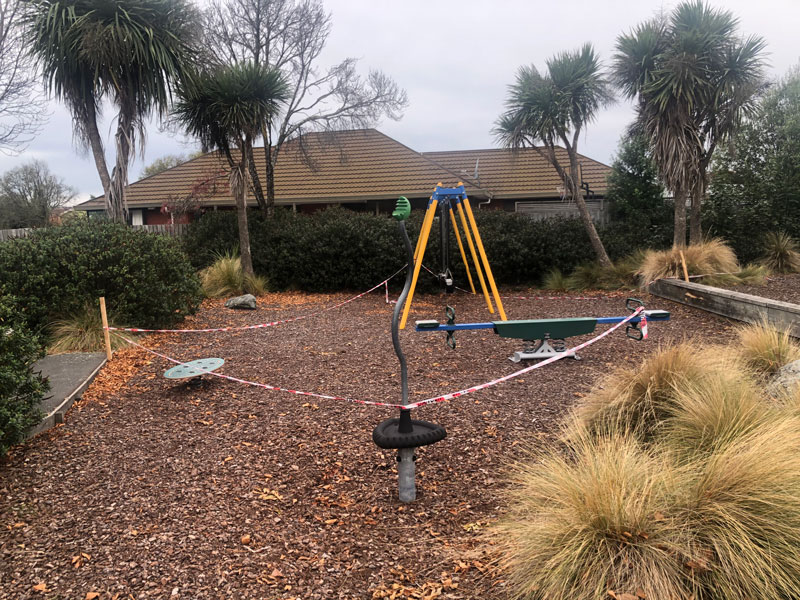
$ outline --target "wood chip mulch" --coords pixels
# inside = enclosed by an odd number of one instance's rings
[[[395,452],[378,449],[370,438],[373,427],[397,411],[263,390],[207,376],[199,389],[161,377],[170,364],[139,349],[119,351],[68,416],[64,424],[15,449],[0,470],[0,598],[68,599],[417,598],[504,598],[509,596],[495,550],[484,535],[504,513],[508,466],[532,444],[548,442],[565,410],[587,393],[602,375],[618,365],[636,364],[662,344],[683,340],[725,341],[732,336],[733,322],[646,295],[648,307],[672,310],[672,322],[650,324],[651,340],[636,343],[619,331],[583,351],[581,361],[565,359],[495,387],[448,402],[418,409],[413,416],[446,426],[447,439],[417,452],[417,502],[403,505],[397,500]],[[279,327],[228,333],[149,336],[143,343],[182,360],[217,356],[226,360],[221,373],[289,388],[370,400],[400,401],[400,376],[390,337],[391,308],[378,291],[341,308]],[[485,330],[458,332],[456,351],[446,347],[443,334],[413,332],[413,319],[443,318],[446,300],[456,307],[458,322],[492,320],[481,297],[459,294],[449,297],[425,296],[415,299],[409,326],[400,335],[408,361],[412,401],[468,387],[519,370],[507,357],[522,344]],[[222,308],[222,301],[207,301],[198,314],[182,323],[186,328],[251,324],[302,315],[346,299],[347,295],[271,294],[260,298],[258,311],[237,312]],[[626,315],[622,293],[595,300],[504,300],[509,319]]]
[[[727,289],[734,291],[754,295],[795,304],[800,304],[800,274],[792,274],[790,275],[771,275],[764,285],[755,286],[753,285],[746,285],[734,286]]]

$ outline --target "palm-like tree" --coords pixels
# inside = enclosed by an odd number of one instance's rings
[[[559,53],[547,61],[547,73],[543,75],[533,66],[520,67],[515,84],[511,86],[506,104],[507,110],[496,123],[495,134],[501,143],[511,149],[532,147],[554,167],[563,181],[568,197],[575,201],[598,261],[606,267],[611,263],[594,225],[583,196],[578,159],[578,142],[584,127],[594,120],[599,110],[614,100],[608,84],[601,71],[600,61],[591,45],[586,43],[579,51]],[[560,162],[556,148],[560,143],[567,150],[568,164]]]
[[[191,134],[199,139],[205,151],[218,150],[228,163],[230,188],[236,202],[242,267],[245,273],[253,274],[247,223],[247,190],[250,184],[249,166],[254,142],[261,134],[262,129],[288,96],[286,84],[279,71],[250,62],[244,62],[233,65],[220,67],[200,74],[179,89],[179,98],[173,110],[174,117]]]
[[[756,96],[762,85],[764,39],[754,36],[742,40],[737,32],[738,20],[728,11],[711,9],[701,0],[691,0],[678,5],[669,16],[661,16],[642,24],[617,39],[613,70],[614,80],[626,96],[638,100],[636,126],[647,139],[665,185],[672,191],[675,201],[675,221],[674,244],[679,247],[686,244],[686,201],[691,201],[690,240],[693,244],[702,240],[701,207],[708,183],[708,167],[716,147],[733,133],[744,118],[754,112]]]
[[[132,152],[137,142],[144,144],[144,122],[149,116],[166,114],[172,88],[189,72],[198,53],[194,45],[198,39],[199,13],[189,0],[30,0],[25,21],[32,51],[39,64],[48,90],[67,105],[73,116],[75,137],[79,144],[91,149],[102,185],[109,217],[123,222],[126,218],[125,189]],[[103,100],[110,101],[117,111],[115,140],[116,154],[115,164],[110,174],[105,157],[103,141],[98,129],[98,119]]]

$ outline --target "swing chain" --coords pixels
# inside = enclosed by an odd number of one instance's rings
[[[448,325],[454,325],[455,323],[456,312],[454,308],[448,305],[445,310]],[[456,343],[454,335],[455,331],[447,331],[446,341],[447,345],[452,349],[456,349]]]
[[[626,325],[626,337],[639,341],[643,340],[643,333],[639,326],[639,322]],[[631,312],[635,312],[640,307],[644,308],[644,303],[640,300],[636,298],[628,298],[626,301],[626,308]]]

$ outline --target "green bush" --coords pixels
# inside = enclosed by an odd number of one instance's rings
[[[40,375],[33,372],[32,365],[42,354],[42,348],[37,337],[25,327],[25,319],[19,309],[19,304],[10,296],[0,294],[0,456],[4,456],[10,446],[21,441],[29,428],[37,423],[40,417],[38,406],[49,388],[48,383]]]
[[[160,327],[170,325],[195,309],[201,297],[199,280],[178,241],[169,237],[135,230],[120,224],[90,220],[61,226],[36,230],[30,237],[0,243],[0,287],[13,291],[23,309],[28,326],[37,331],[56,318],[78,312],[88,303],[96,303],[99,296],[106,296],[109,309],[118,322],[145,327]]]
[[[345,209],[329,209],[308,215],[280,209],[269,219],[255,213],[248,217],[254,270],[268,278],[270,285],[278,289],[294,288],[309,291],[362,290],[396,271],[407,261],[396,223],[388,217],[350,211]],[[554,268],[569,273],[578,265],[591,259],[593,254],[581,222],[577,219],[558,218],[538,221],[513,213],[486,210],[474,213],[493,273],[498,285],[537,284]],[[208,213],[191,225],[184,239],[185,248],[196,268],[203,268],[213,263],[215,256],[235,249],[237,244],[236,219],[234,212],[217,211]],[[423,263],[435,272],[441,265],[438,221],[431,232]],[[458,285],[466,287],[466,276],[453,230],[449,233],[451,262]],[[416,210],[408,221],[407,227],[412,244],[416,244],[424,213]],[[437,290],[435,278],[422,273],[418,286],[419,291]],[[477,279],[471,266],[471,271],[477,287]],[[399,278],[394,285],[402,285]]]

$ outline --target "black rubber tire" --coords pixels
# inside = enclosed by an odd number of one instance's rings
[[[411,420],[413,428],[411,433],[400,433],[398,429],[400,418],[392,418],[381,422],[373,431],[373,441],[380,447],[386,449],[394,449],[420,447],[438,442],[445,438],[447,434],[443,427],[426,421],[418,420]]]

